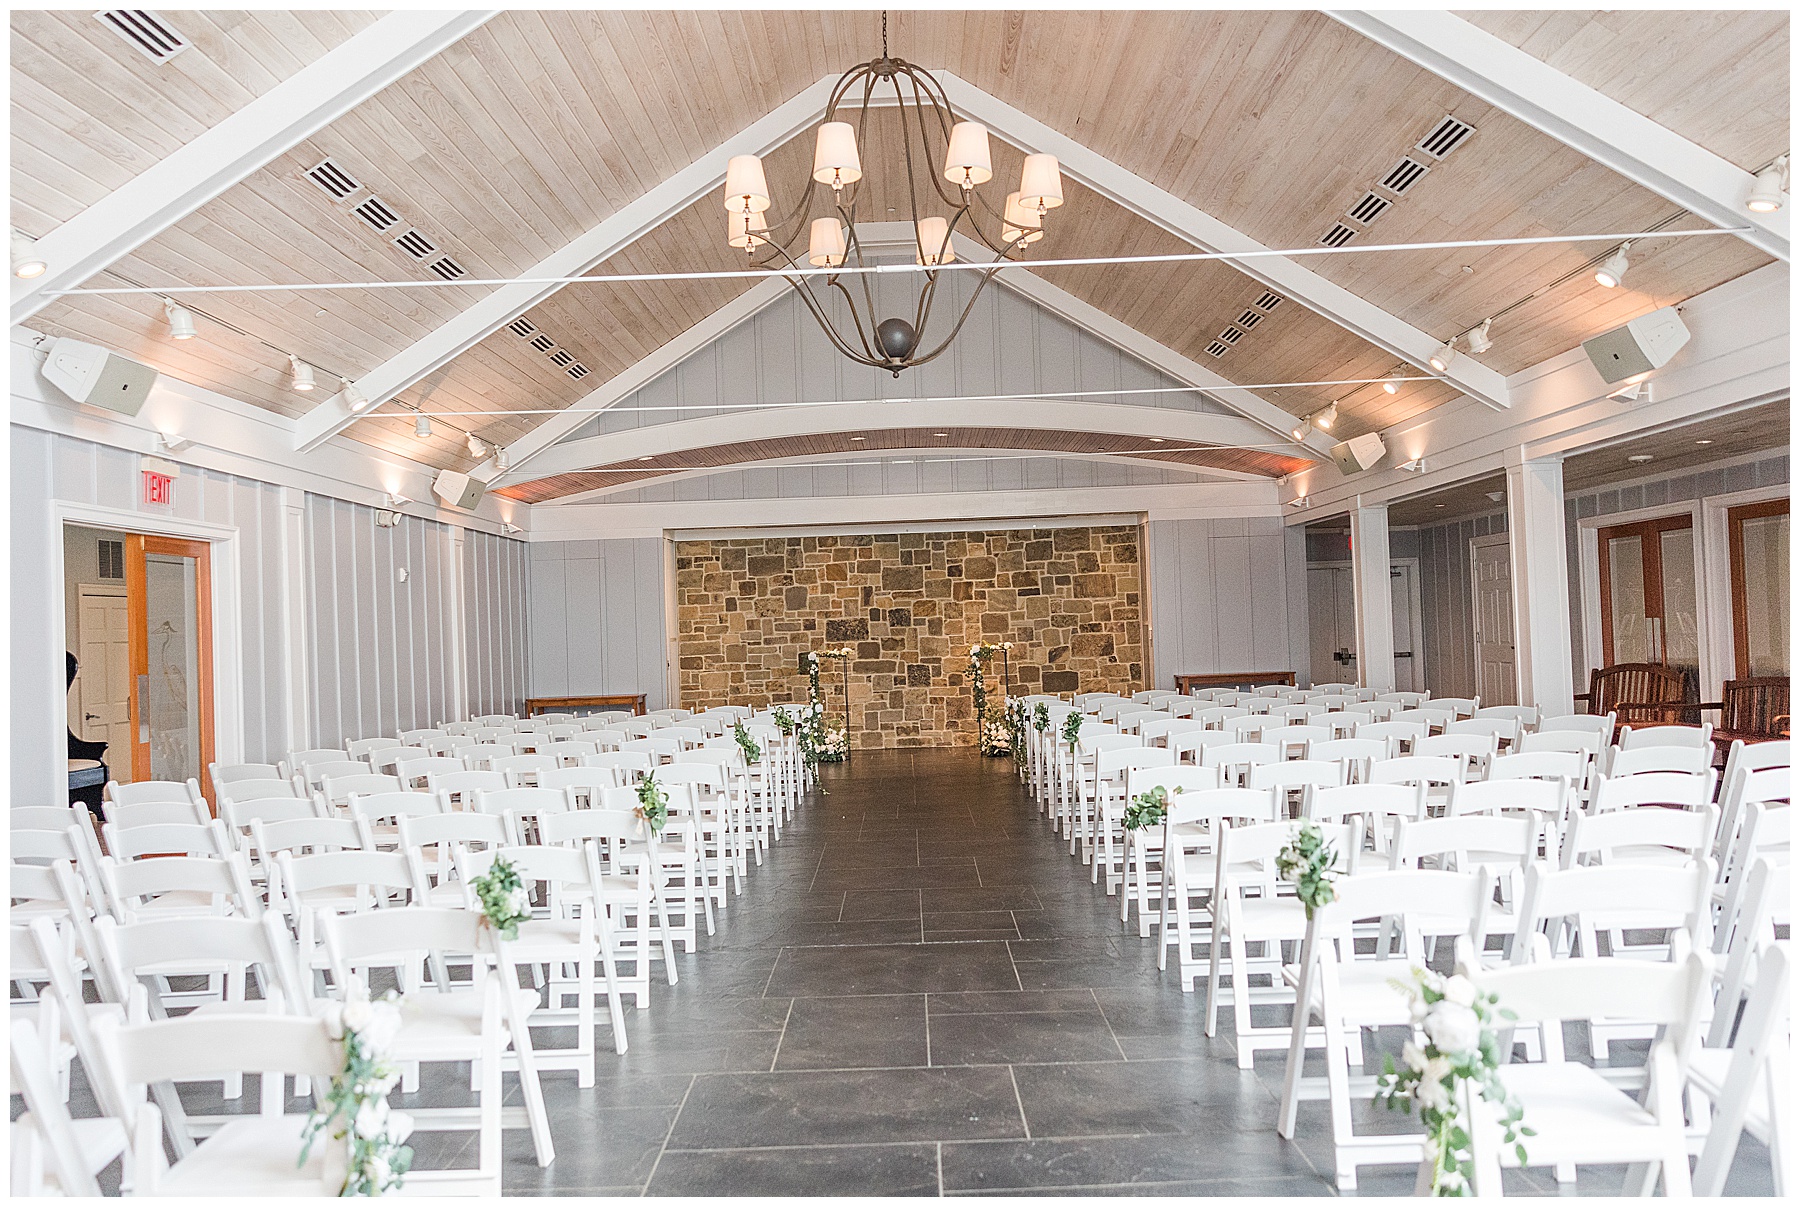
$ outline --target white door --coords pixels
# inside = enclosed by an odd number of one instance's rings
[[[79,671],[71,693],[72,711],[79,710],[72,727],[86,740],[108,742],[107,765],[114,778],[122,783],[131,781],[131,737],[129,717],[130,660],[128,602],[123,588],[84,585],[78,588],[78,649]]]
[[[1419,691],[1422,683],[1422,653],[1417,644],[1418,627],[1415,622],[1415,567],[1412,562],[1392,564],[1390,574],[1395,686],[1396,691]]]
[[[1353,586],[1349,567],[1327,565],[1308,567],[1308,588],[1310,655],[1312,683],[1355,682],[1356,674]]]
[[[1485,704],[1511,704],[1516,702],[1516,653],[1511,600],[1512,588],[1508,537],[1500,535],[1472,539],[1470,544],[1472,587],[1474,606],[1475,690]]]

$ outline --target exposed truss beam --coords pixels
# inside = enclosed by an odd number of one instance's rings
[[[11,323],[19,324],[52,302],[44,292],[74,288],[118,261],[370,97],[424,63],[495,16],[495,10],[439,11],[402,10],[386,15],[41,238],[36,247],[49,269],[36,279],[12,281]]]
[[[863,453],[831,453],[669,472],[653,479],[632,480],[543,501],[532,506],[563,506],[591,502],[622,492],[731,473],[808,466],[829,465],[850,461],[865,462],[890,458],[919,462],[939,459],[974,458],[999,455],[1009,458],[1089,461],[1114,466],[1125,465],[1193,474],[1195,482],[1220,481],[1271,483],[1270,477],[1168,460],[1152,460],[1120,454],[1027,450],[1011,451],[971,447],[884,448]]]
[[[1476,96],[1715,225],[1730,228],[1749,228],[1740,238],[1779,260],[1790,259],[1787,207],[1773,214],[1752,213],[1743,204],[1755,180],[1749,172],[1450,12],[1420,9],[1388,11],[1331,11],[1329,16],[1461,89]]]
[[[723,183],[728,159],[738,153],[766,154],[784,144],[818,120],[834,80],[820,80],[703,155],[521,274],[528,278],[569,276],[584,273],[627,247]],[[357,387],[376,405],[388,400],[474,346],[526,310],[555,293],[561,286],[520,282],[498,288],[414,344],[357,379]],[[298,449],[311,450],[358,418],[344,404],[341,393],[326,399],[301,418],[296,428]]]
[[[510,478],[516,483],[599,466],[744,442],[907,427],[962,427],[977,419],[982,427],[1043,431],[1093,432],[1195,444],[1265,447],[1279,442],[1274,452],[1291,453],[1291,442],[1273,440],[1263,427],[1237,415],[1104,403],[1015,399],[986,401],[974,416],[968,403],[953,399],[851,403],[743,410],[705,418],[651,425],[572,441],[556,446],[535,459],[530,472]]]
[[[951,101],[963,114],[985,124],[993,134],[1022,149],[1056,154],[1064,172],[1089,188],[1196,247],[1219,252],[1265,252],[1269,249],[1227,224],[949,72],[937,73]],[[1260,255],[1229,262],[1239,271],[1429,374],[1429,357],[1443,341],[1285,257]],[[1460,356],[1440,376],[1466,394],[1498,409],[1509,406],[1505,377],[1468,356]]]

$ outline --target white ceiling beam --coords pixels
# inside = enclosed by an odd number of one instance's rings
[[[1270,249],[1218,219],[947,71],[937,73],[958,113],[983,123],[992,133],[1023,150],[1056,154],[1064,173],[1149,222],[1208,252],[1264,253]],[[1510,405],[1504,376],[1468,356],[1460,356],[1441,374],[1429,368],[1429,357],[1444,342],[1286,257],[1257,254],[1247,259],[1226,261],[1231,267],[1410,364],[1445,380],[1466,394],[1499,409]]]
[[[36,250],[49,269],[36,279],[12,281],[11,322],[18,325],[55,300],[46,293],[75,288],[138,248],[491,19],[497,10],[445,11],[402,10],[388,14],[175,151],[37,241]]]
[[[729,158],[740,153],[768,154],[815,123],[823,111],[833,79],[822,79],[624,206],[520,275],[524,280],[498,288],[414,344],[357,379],[358,389],[374,404],[384,403],[463,353],[525,311],[557,292],[562,285],[535,283],[536,279],[582,275],[621,251],[722,184]],[[344,404],[341,392],[324,400],[301,418],[297,427],[298,448],[303,451],[316,447],[360,417]]]
[[[1330,11],[1330,17],[1447,81],[1721,228],[1748,228],[1740,238],[1783,262],[1790,258],[1787,207],[1769,215],[1750,212],[1743,204],[1755,180],[1751,173],[1448,11],[1420,9],[1399,11]]]
[[[762,408],[625,430],[559,444],[536,458],[529,474],[509,475],[508,485],[599,466],[737,443],[907,427],[962,427],[976,421],[982,427],[1042,431],[1092,432],[1187,444],[1264,447],[1274,443],[1262,426],[1236,415],[1100,402],[1003,399],[983,401],[975,411],[965,400],[951,399],[846,403]],[[1272,452],[1292,453],[1292,443],[1283,438]],[[1053,456],[1055,451],[1018,449]]]

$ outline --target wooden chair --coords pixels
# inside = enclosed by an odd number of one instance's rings
[[[1647,663],[1625,663],[1596,669],[1591,672],[1589,692],[1573,698],[1586,702],[1588,712],[1594,716],[1616,711],[1620,722],[1628,722],[1638,717],[1653,718],[1663,715],[1665,705],[1680,705],[1685,698],[1685,680],[1680,671],[1670,667]]]
[[[1722,755],[1728,752],[1733,741],[1741,739],[1747,744],[1788,737],[1790,728],[1790,681],[1788,676],[1768,676],[1730,680],[1724,683],[1721,701],[1694,705],[1695,711],[1718,710],[1720,715],[1711,740]]]

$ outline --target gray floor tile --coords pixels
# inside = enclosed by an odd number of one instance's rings
[[[845,1072],[779,1072],[761,1075],[727,1075],[698,1077],[669,1141],[673,1147],[751,1147],[920,1141],[978,1137],[1021,1137],[1025,1134],[1011,1078],[1005,1068],[876,1070]]]
[[[933,1018],[931,1029],[931,1064],[938,1066],[966,1064],[1023,1064],[1122,1060],[1124,1056],[1097,1008],[1084,1013],[1060,1012],[995,1014],[957,1014]]]
[[[784,948],[767,990],[772,997],[847,996],[882,993],[973,991],[1017,988],[1019,983],[1004,942],[844,948]]]
[[[935,1196],[939,1190],[936,1144],[917,1144],[718,1151],[666,1151],[646,1192],[653,1196]]]
[[[927,1031],[924,995],[866,997],[796,998],[775,1064],[775,1070],[916,1067],[927,1064]]]

